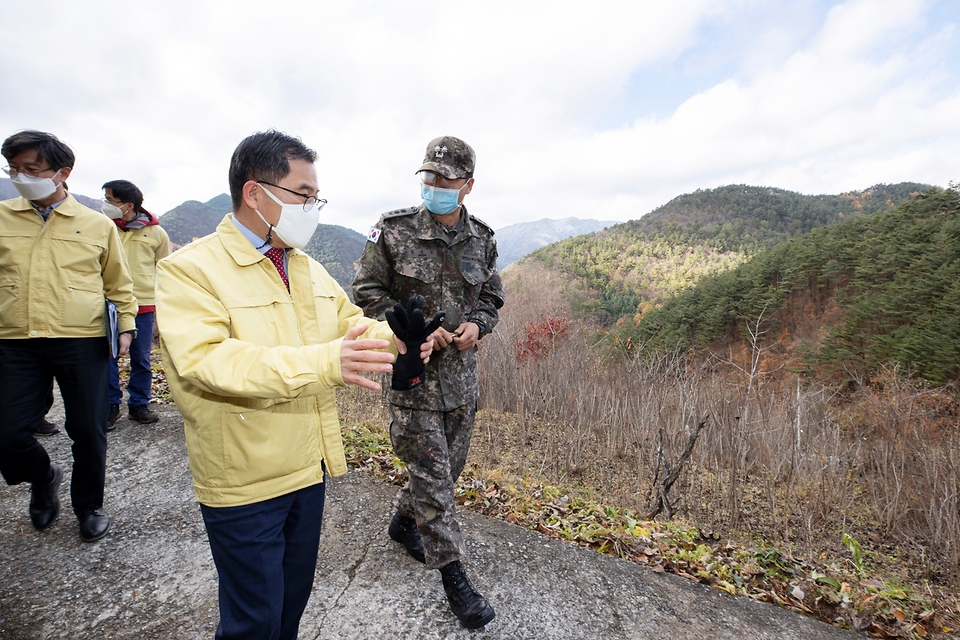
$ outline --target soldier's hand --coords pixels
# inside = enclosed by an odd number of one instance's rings
[[[453,342],[459,351],[467,350],[473,348],[477,343],[479,336],[479,326],[473,322],[464,322],[455,330],[454,335]]]
[[[379,384],[364,377],[362,373],[388,373],[392,371],[392,363],[395,359],[392,354],[375,350],[389,348],[389,341],[377,339],[358,339],[366,331],[369,325],[355,327],[348,330],[342,343],[340,355],[341,373],[344,382],[377,391],[381,388]]]
[[[127,354],[133,338],[133,333],[126,332],[119,334],[118,339],[118,355],[122,356]]]
[[[441,327],[440,326],[431,336],[434,342],[433,349],[438,351],[445,348],[453,342],[454,334]]]

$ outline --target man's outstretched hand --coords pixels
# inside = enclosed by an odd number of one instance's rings
[[[362,373],[387,373],[393,371],[394,356],[390,353],[379,351],[390,347],[389,341],[378,339],[359,339],[362,334],[366,332],[369,324],[348,329],[341,346],[340,359],[342,377],[345,383],[351,384],[373,390],[377,390],[381,388],[379,384],[364,377]]]

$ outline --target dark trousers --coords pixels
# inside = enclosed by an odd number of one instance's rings
[[[64,402],[66,434],[71,438],[74,463],[71,481],[71,496],[74,513],[81,519],[88,510],[102,507],[103,501],[107,442],[105,428],[107,409],[106,398],[108,351],[105,339],[101,338],[64,338],[0,339],[0,472],[8,484],[47,482],[50,472],[50,460],[46,451],[33,436],[33,430],[43,417],[51,382],[55,377]]]
[[[128,395],[128,404],[129,408],[145,407],[149,405],[151,397],[152,377],[151,363],[150,359],[153,337],[154,312],[139,314],[136,319],[137,334],[129,347],[130,367],[130,375],[127,387]],[[108,402],[112,405],[119,405],[122,401],[122,393],[119,380],[118,359],[110,358]]]
[[[245,506],[216,508],[200,505],[219,579],[219,600],[220,620],[215,637],[219,640],[291,640],[297,637],[299,622],[310,595],[316,567],[325,493],[325,482],[279,497]]]

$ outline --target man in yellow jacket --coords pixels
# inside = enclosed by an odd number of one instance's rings
[[[74,462],[71,480],[72,507],[80,522],[80,537],[87,542],[104,537],[111,522],[103,507],[106,453],[107,381],[108,350],[105,321],[105,298],[117,304],[121,353],[126,351],[134,334],[137,305],[116,227],[100,213],[80,205],[65,189],[75,161],[73,151],[53,135],[36,131],[24,131],[6,138],[0,152],[9,164],[5,171],[22,197],[0,203],[0,435],[0,471],[8,484],[32,483],[30,514],[33,525],[38,531],[49,527],[60,513],[59,490],[64,471],[60,464],[51,464],[48,454],[32,434],[46,410],[45,398],[55,377],[65,406],[65,429],[72,442]]]
[[[155,309],[156,263],[171,253],[169,236],[154,215],[143,208],[144,193],[134,184],[126,180],[112,180],[103,185],[104,192],[103,213],[114,221],[118,229],[134,284],[134,293],[138,301],[138,312],[136,320],[137,333],[130,347],[130,369],[128,386],[128,416],[130,420],[145,424],[156,423],[160,417],[150,409],[152,382],[151,354]],[[112,431],[119,416],[122,393],[119,380],[118,359],[112,358],[110,364],[109,378],[107,431]]]
[[[388,324],[368,321],[324,268],[301,251],[317,227],[320,207],[315,152],[296,139],[274,130],[248,136],[234,151],[229,172],[233,209],[210,236],[197,240],[158,263],[157,314],[163,359],[172,394],[183,416],[192,475],[219,578],[220,618],[216,638],[294,638],[313,584],[324,501],[324,470],[337,476],[347,472],[333,390],[348,383],[376,390],[380,386],[360,374],[392,371],[393,354],[380,351],[391,347]],[[432,339],[421,345],[421,359],[429,361]]]

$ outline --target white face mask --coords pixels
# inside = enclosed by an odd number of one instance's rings
[[[308,211],[304,211],[302,204],[288,204],[281,201],[272,193],[261,184],[261,189],[273,200],[282,207],[280,217],[276,225],[270,225],[258,210],[254,210],[262,221],[270,227],[270,232],[274,232],[284,243],[293,248],[302,249],[307,244],[314,233],[319,223],[319,209],[315,207]]]
[[[102,205],[101,211],[110,219],[119,219],[123,217],[124,213],[122,209],[108,202],[104,201]]]
[[[53,178],[60,173],[59,169],[52,178],[42,178],[31,176],[21,172],[18,172],[15,177],[11,177],[11,181],[21,196],[31,201],[42,200],[52,195],[57,191],[58,185],[54,183]]]

